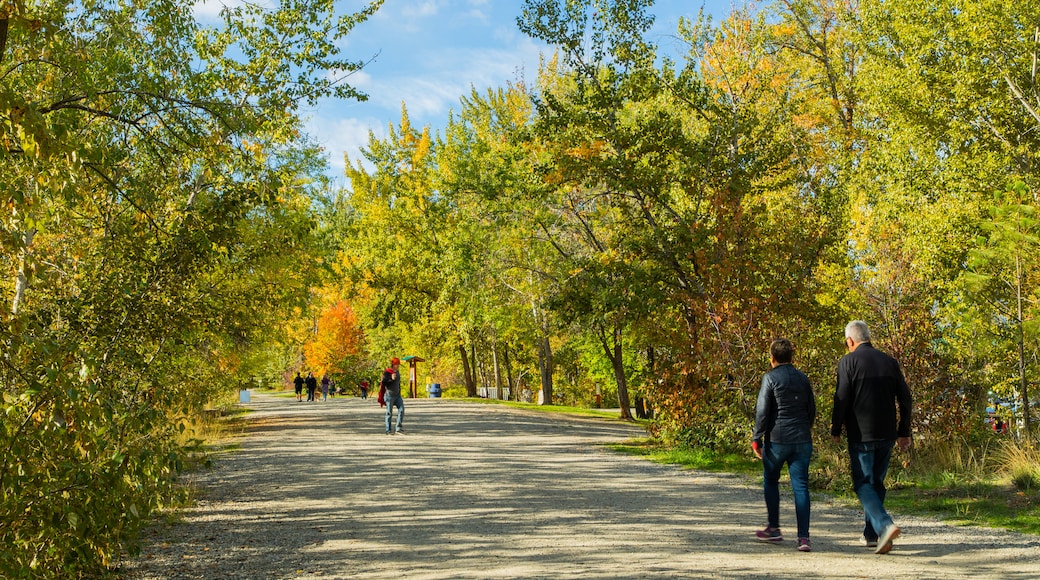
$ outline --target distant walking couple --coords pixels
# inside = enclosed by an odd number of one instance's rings
[[[307,396],[307,401],[315,401],[315,391],[317,388],[317,380],[314,376],[312,371],[308,373],[306,378],[301,377],[300,372],[297,372],[294,382],[294,388],[297,402],[302,402],[302,396],[304,388],[306,388]]]
[[[911,395],[897,360],[873,347],[868,326],[864,321],[852,321],[845,327],[845,340],[848,353],[838,362],[837,383],[832,412],[831,435],[838,442],[844,427],[847,437],[853,486],[865,512],[862,543],[880,554],[888,553],[902,532],[883,507],[886,491],[884,483],[893,448],[908,449],[911,442]],[[757,402],[755,428],[752,445],[755,455],[763,460],[763,488],[767,511],[767,527],[755,533],[758,540],[777,543],[783,539],[779,524],[779,479],[783,464],[787,464],[794,496],[798,536],[797,550],[807,552],[812,550],[809,537],[810,503],[808,471],[812,450],[811,428],[816,416],[815,398],[808,377],[792,365],[794,345],[786,339],[776,339],[770,346],[771,370],[764,375]]]

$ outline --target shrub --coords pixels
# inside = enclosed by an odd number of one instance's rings
[[[453,385],[443,384],[442,387],[442,398],[465,398],[467,394],[465,385],[461,384],[451,384]]]
[[[1033,445],[1020,441],[1006,440],[1001,445],[997,454],[1000,471],[1008,476],[1011,482],[1017,489],[1025,491],[1040,489],[1040,452]]]

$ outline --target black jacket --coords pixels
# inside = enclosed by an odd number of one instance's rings
[[[911,436],[911,418],[912,398],[903,374],[897,361],[892,357],[874,348],[870,342],[863,342],[853,351],[842,357],[838,364],[836,389],[832,414],[831,436],[839,436],[844,425],[849,443],[884,441]]]
[[[806,375],[790,364],[782,364],[767,372],[763,377],[756,407],[756,419],[754,440],[760,443],[765,439],[773,443],[790,444],[811,443],[811,429],[815,419],[816,411],[815,398],[809,380]]]
[[[391,396],[395,397],[401,395],[401,376],[399,370],[397,372],[392,368],[387,368],[384,372],[381,380],[381,384],[386,390],[386,397],[389,398]]]

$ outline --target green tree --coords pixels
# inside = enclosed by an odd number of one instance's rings
[[[224,12],[221,24],[200,26],[188,1],[74,2],[4,2],[0,15],[0,188],[6,196],[0,239],[0,266],[8,278],[0,327],[2,397],[0,485],[0,574],[11,577],[99,575],[124,546],[133,549],[134,533],[151,510],[163,505],[180,466],[183,419],[222,399],[256,372],[256,356],[268,348],[261,327],[276,322],[278,307],[298,300],[301,288],[283,283],[282,270],[309,250],[313,190],[322,186],[315,151],[300,138],[297,106],[327,95],[361,96],[326,76],[327,69],[353,70],[361,64],[338,57],[338,41],[380,5],[375,1],[354,15],[335,17],[330,3],[286,2],[272,9],[247,4]]]
[[[984,234],[968,255],[967,267],[960,277],[963,300],[980,307],[987,334],[1011,353],[1014,364],[1009,374],[1016,374],[1018,379],[1017,400],[1021,407],[1023,426],[1027,438],[1033,435],[1029,384],[1035,381],[1035,362],[1040,345],[1040,296],[1036,295],[1040,279],[1040,263],[1036,260],[1040,250],[1040,223],[1035,196],[1020,181],[1007,192],[999,205],[991,208],[989,219],[982,223]]]
[[[573,192],[605,215],[617,212],[606,229],[615,240],[617,275],[635,290],[625,322],[639,338],[631,353],[653,348],[658,383],[653,394],[664,426],[674,430],[697,429],[705,412],[718,418],[705,429],[723,428],[727,433],[705,434],[716,441],[732,440],[731,433],[745,428],[762,368],[756,364],[774,332],[800,331],[809,325],[816,310],[813,295],[816,268],[828,258],[840,222],[827,181],[817,180],[825,159],[810,155],[816,134],[799,121],[797,103],[782,82],[793,76],[770,49],[770,23],[737,12],[720,27],[685,22],[680,31],[693,47],[681,69],[666,61],[658,70],[653,47],[641,39],[649,21],[643,2],[577,3],[528,2],[528,32],[559,46],[562,53],[559,76],[569,80],[549,87],[540,95],[537,125],[545,141],[553,144],[544,174],[560,192]],[[608,304],[602,296],[593,299],[601,307]]]
[[[925,10],[909,2],[863,2],[856,21],[865,55],[861,89],[869,113],[863,123],[871,146],[864,156],[857,184],[863,194],[853,217],[860,226],[857,245],[866,264],[888,263],[889,283],[880,277],[874,289],[888,288],[884,311],[890,321],[897,315],[909,324],[893,324],[893,335],[903,334],[904,363],[918,388],[918,416],[924,423],[950,425],[959,430],[977,428],[990,386],[1006,382],[1006,377],[993,376],[994,364],[1003,357],[989,347],[990,333],[977,331],[991,325],[992,310],[965,300],[963,284],[969,249],[986,221],[987,208],[1006,205],[1000,198],[1008,183],[1022,182],[1030,191],[1036,188],[1037,117],[1028,96],[1036,93],[1037,7],[1029,3],[1016,4],[990,1],[967,3],[954,0],[931,5]],[[1010,281],[1014,274],[989,270],[985,273]],[[980,352],[990,352],[994,358],[979,357]]]

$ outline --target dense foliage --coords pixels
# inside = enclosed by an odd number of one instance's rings
[[[1026,432],[1038,373],[1037,232],[1038,25],[1040,9],[1026,3],[942,1],[923,10],[911,2],[784,0],[760,11],[739,8],[717,25],[706,18],[683,20],[677,33],[689,50],[678,57],[662,55],[650,40],[652,0],[527,0],[518,23],[522,31],[556,47],[533,80],[467,95],[440,136],[412,127],[406,112],[390,138],[373,138],[365,155],[348,172],[353,187],[339,200],[340,213],[352,216],[342,260],[358,287],[370,291],[357,303],[363,319],[376,328],[394,327],[399,345],[439,361],[431,372],[440,383],[466,382],[470,393],[517,397],[530,386],[545,400],[620,405],[624,414],[656,415],[655,427],[670,439],[725,447],[744,439],[771,338],[789,336],[824,402],[828,398],[847,320],[867,319],[880,347],[900,358],[915,392],[917,433],[969,433],[983,428],[987,405]]]
[[[0,192],[5,205],[0,240],[3,273],[0,378],[0,576],[88,577],[133,545],[134,531],[165,499],[183,458],[185,424],[244,385],[268,382],[304,367],[351,384],[376,372],[378,360],[412,353],[427,359],[420,374],[466,394],[621,407],[625,416],[653,417],[653,427],[665,440],[724,449],[744,446],[769,341],[782,334],[797,343],[797,358],[826,402],[848,319],[867,319],[880,346],[900,358],[915,394],[915,429],[920,437],[978,434],[989,405],[1028,436],[1038,373],[1040,82],[1040,5],[1024,2],[941,0],[924,8],[906,0],[782,0],[764,10],[738,9],[718,24],[701,17],[683,20],[675,34],[686,50],[666,56],[650,40],[652,0],[525,0],[518,25],[525,33],[554,47],[533,78],[465,94],[440,135],[413,125],[407,114],[348,167],[349,189],[330,195],[321,150],[301,135],[298,107],[326,96],[365,98],[341,80],[362,64],[339,57],[340,40],[382,2],[361,2],[362,11],[339,17],[331,0],[233,5],[209,23],[190,0],[0,0]]]
[[[0,382],[0,577],[94,577],[133,540],[133,531],[169,496],[165,493],[180,467],[185,422],[256,376],[271,376],[271,327],[277,324],[281,306],[301,301],[307,290],[287,265],[312,257],[313,197],[322,190],[324,159],[300,135],[296,107],[324,96],[361,97],[347,85],[336,85],[327,70],[350,71],[361,65],[338,57],[337,40],[377,8],[378,2],[351,16],[335,16],[332,2],[284,2],[274,10],[250,4],[224,10],[220,19],[203,26],[188,0],[95,1],[17,0],[0,3],[0,186],[5,209],[0,228],[0,265],[8,281],[2,293]]]

